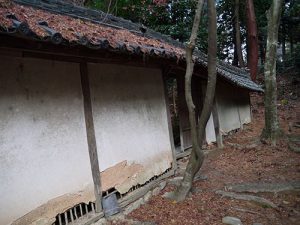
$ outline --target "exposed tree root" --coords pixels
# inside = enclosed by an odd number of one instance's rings
[[[269,221],[270,222],[271,222],[269,217],[267,215],[254,211],[246,209],[234,207],[231,207],[231,209],[235,210],[240,212],[253,214],[260,215],[262,217],[264,217],[268,219]]]
[[[231,206],[232,209],[237,211],[242,212],[254,214],[263,215],[263,214],[250,210],[240,208],[232,207]]]
[[[245,144],[243,145],[240,144],[227,142],[226,144],[233,147],[239,149],[237,150],[248,149],[252,149],[258,147],[261,142],[259,141],[261,140],[255,140],[254,142]]]
[[[293,122],[295,123],[292,122],[290,123],[289,124],[289,131],[291,132],[293,129],[293,127],[298,128],[300,128],[300,122]]]
[[[289,135],[288,138],[288,146],[290,150],[295,152],[300,153],[300,137],[296,135]]]
[[[231,198],[241,200],[252,201],[259,204],[260,205],[265,206],[263,207],[268,207],[276,209],[277,207],[274,203],[264,198],[251,195],[241,194],[237,194],[232,192],[228,192],[219,190],[215,193],[222,195],[222,196]]]
[[[300,142],[300,136],[298,135],[291,135],[293,134],[287,136],[289,141],[294,142]]]
[[[193,149],[187,166],[182,180],[179,185],[174,192],[171,192],[163,196],[167,198],[178,202],[179,202],[183,201],[188,195],[192,187],[193,181],[195,175],[199,170],[202,164],[204,159],[204,155],[201,155],[201,159],[197,159],[197,156],[194,150],[195,149]],[[203,154],[203,151],[199,153]]]
[[[231,191],[238,192],[249,192],[253,193],[266,192],[273,192],[273,193],[285,191],[289,191],[300,190],[300,181],[292,181],[294,182],[280,183],[256,183],[240,184],[228,186],[224,189]]]
[[[170,200],[172,200],[176,202],[179,202],[184,201],[190,192],[192,186],[190,186],[182,187],[182,183],[180,188],[179,189],[178,187],[176,191],[168,192],[167,192],[162,196]]]
[[[288,146],[291,151],[298,153],[300,153],[300,147],[297,146],[291,143],[288,143]]]
[[[276,144],[279,140],[287,138],[283,130],[282,129],[278,127],[276,130],[266,130],[268,129],[264,128],[261,135],[261,142],[264,143],[270,143],[274,146],[276,146]]]
[[[296,121],[296,123],[295,121],[293,126],[297,128],[300,128],[300,121]]]

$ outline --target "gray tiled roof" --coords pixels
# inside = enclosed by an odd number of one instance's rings
[[[100,11],[76,6],[65,2],[61,0],[14,0],[16,3],[29,6],[62,15],[70,16],[70,17],[89,21],[100,26],[110,27],[113,29],[124,29],[132,33],[137,36],[160,41],[180,49],[184,50],[184,44],[177,41],[167,36],[147,28],[145,33],[141,33],[141,25],[132,22]],[[249,74],[246,70],[235,67],[222,61],[217,61],[217,71],[218,75],[236,86],[254,91],[264,91],[261,87],[251,80]],[[163,48],[165,47],[158,48],[154,46],[147,46],[142,43],[139,45],[132,46],[127,46],[119,42],[118,44],[113,46],[114,50],[123,50],[130,51],[136,54],[143,52],[143,54],[155,55],[160,57],[164,57],[174,59],[174,62],[178,61],[178,56],[168,49]],[[88,47],[98,49],[112,47],[108,40],[100,40],[96,43],[91,44],[90,40],[86,40],[83,42],[78,40],[77,44],[83,44]],[[196,64],[207,67],[207,56],[199,51],[195,51],[194,53],[196,57]],[[57,39],[49,38],[53,41],[60,41],[61,35],[58,34]],[[0,31],[4,32],[13,29],[2,28],[0,26]],[[33,32],[29,32],[35,39],[38,35]],[[180,60],[185,60],[184,56],[180,56]]]

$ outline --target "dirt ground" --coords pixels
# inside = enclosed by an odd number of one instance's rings
[[[225,147],[220,150],[213,150],[207,156],[203,166],[200,171],[201,175],[207,176],[207,180],[201,180],[194,182],[194,187],[192,192],[188,199],[179,203],[163,198],[162,195],[166,192],[176,188],[170,184],[157,196],[152,197],[150,201],[128,215],[127,218],[139,221],[146,221],[161,225],[178,224],[221,225],[223,216],[232,216],[237,217],[242,220],[243,225],[251,225],[254,223],[260,223],[264,225],[295,225],[300,224],[300,191],[294,191],[274,193],[257,193],[252,195],[263,197],[277,205],[276,209],[260,205],[253,202],[242,200],[236,200],[224,197],[215,193],[216,190],[224,190],[225,186],[236,184],[255,182],[256,183],[279,183],[293,181],[300,181],[300,153],[296,153],[289,150],[286,138],[281,140],[275,148],[267,143],[257,142],[264,125],[264,119],[263,94],[251,94],[252,123],[245,126],[243,130],[240,130],[224,138]],[[289,131],[289,125],[296,121],[296,117],[299,117],[300,101],[299,96],[295,98],[295,87],[292,80],[288,80],[284,77],[280,77],[278,80],[279,103],[278,107],[280,124],[286,134],[300,134],[299,128],[293,128]],[[185,163],[189,159],[183,159],[180,163]]]

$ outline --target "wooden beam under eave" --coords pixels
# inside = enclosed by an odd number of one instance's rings
[[[101,181],[100,174],[100,169],[98,159],[97,147],[96,142],[95,131],[93,117],[91,97],[89,80],[87,63],[80,63],[80,68],[81,84],[83,96],[84,110],[87,137],[88,147],[90,160],[92,175],[94,186],[94,190],[96,201],[95,203],[96,207],[96,212],[98,213],[102,211],[102,203],[101,205],[102,197]]]
[[[3,48],[6,52],[8,50],[14,52],[21,52],[22,57],[35,58],[39,58],[60,61],[72,62],[79,63],[89,62],[93,63],[112,64],[121,64],[129,66],[145,67],[154,68],[160,68],[164,65],[171,65],[176,64],[174,60],[158,56],[146,56],[142,54],[137,55],[132,52],[128,52],[110,51],[106,49],[93,49],[80,45],[76,46],[72,46],[56,45],[48,42],[32,40],[28,39],[20,38],[12,36],[0,34],[0,55]],[[178,64],[182,64],[181,60]]]

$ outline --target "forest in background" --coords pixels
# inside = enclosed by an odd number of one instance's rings
[[[186,42],[190,36],[196,5],[196,1],[190,0],[142,0],[90,0],[85,2],[85,5],[141,24],[154,30],[170,36],[175,39],[181,42]],[[218,47],[217,54],[219,59],[227,61],[234,65],[239,66],[238,57],[238,48],[241,48],[245,66],[247,66],[248,47],[247,40],[247,8],[246,1],[232,0],[225,0],[223,1],[217,1],[217,39]],[[279,71],[293,67],[299,70],[300,66],[300,2],[296,0],[286,0],[282,9],[278,40],[279,42],[277,67]],[[257,26],[257,34],[259,50],[259,67],[261,70],[264,63],[267,37],[267,19],[266,14],[271,5],[272,0],[253,0]],[[208,21],[207,8],[207,4],[204,3],[202,16],[196,44],[197,48],[207,54],[207,25]],[[236,36],[236,32],[240,33],[240,43],[237,43]],[[235,29],[236,21],[239,25],[239,31]]]

